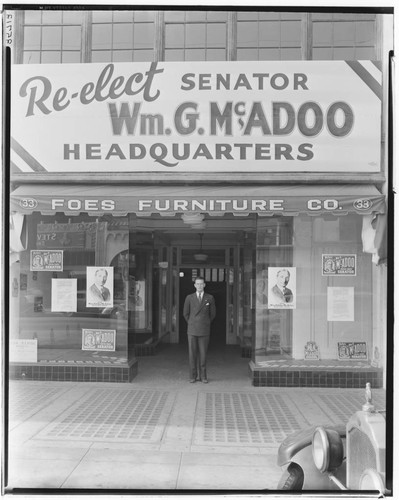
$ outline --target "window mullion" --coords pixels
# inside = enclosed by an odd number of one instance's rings
[[[228,61],[237,61],[237,12],[228,12],[227,19],[227,52],[226,56]]]
[[[165,22],[164,11],[157,11],[155,15],[155,61],[165,61]]]
[[[82,30],[82,38],[81,61],[83,63],[87,63],[92,61],[92,11],[84,11],[83,15]]]
[[[301,25],[302,29],[301,44],[301,55],[303,60],[312,60],[313,56],[312,49],[313,42],[312,23],[312,17],[311,13],[303,13],[302,16]]]

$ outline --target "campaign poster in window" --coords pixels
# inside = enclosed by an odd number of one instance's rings
[[[86,307],[112,307],[114,299],[114,290],[113,267],[95,266],[87,267],[87,277],[86,300]]]
[[[292,267],[268,267],[268,309],[296,309],[296,268]]]

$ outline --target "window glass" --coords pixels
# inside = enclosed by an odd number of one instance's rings
[[[226,60],[226,50],[224,49],[207,49],[206,54],[206,59],[209,61],[221,61]]]
[[[358,60],[374,60],[376,57],[375,53],[375,49],[372,47],[356,47],[355,50],[355,59]]]
[[[283,12],[280,14],[280,18],[283,20],[301,20],[301,13],[293,12]]]
[[[240,21],[257,21],[258,19],[258,13],[256,12],[238,12],[237,15],[237,20]]]
[[[220,12],[210,11],[208,12],[207,13],[207,20],[210,21],[227,21],[227,12]]]
[[[23,63],[26,64],[33,64],[40,63],[40,52],[38,51],[25,51],[23,55]]]
[[[186,21],[188,22],[205,21],[206,19],[206,12],[204,11],[187,11],[186,14]]]
[[[280,42],[280,27],[279,23],[273,22],[259,22],[259,47],[278,47]]]
[[[185,60],[188,61],[205,61],[206,59],[206,54],[205,49],[187,49],[185,52]]]
[[[165,25],[165,48],[176,48],[184,46],[184,26],[182,23],[177,25]]]
[[[44,10],[42,13],[42,23],[45,24],[61,24],[62,20],[62,11],[56,11]]]
[[[80,50],[81,46],[81,26],[67,26],[63,28],[63,49],[68,50]]]
[[[313,23],[313,46],[331,46],[333,41],[333,27],[332,23],[328,23],[322,22],[324,23]]]
[[[82,215],[69,219],[62,214],[52,217],[35,214],[27,217],[28,241],[28,249],[20,253],[19,274],[24,283],[19,295],[18,321],[13,320],[11,330],[11,338],[38,339],[38,362],[66,361],[80,363],[87,361],[93,363],[97,357],[96,346],[89,342],[82,348],[84,337],[92,330],[104,330],[115,335],[111,359],[108,352],[103,352],[102,365],[116,358],[126,358],[127,348],[127,315],[128,261],[126,257],[126,245],[118,245],[112,248],[113,256],[119,250],[118,254],[111,262],[102,257],[111,253],[106,237],[108,221]],[[63,253],[62,265],[55,271],[42,271],[41,250],[59,255],[61,249]],[[118,218],[118,233],[122,234],[128,231],[128,223]],[[70,301],[63,296],[58,287],[70,285]],[[96,267],[106,275],[105,281],[99,283],[95,274]],[[103,285],[106,295],[100,296],[95,286]],[[31,249],[36,251],[36,260],[31,261]],[[31,264],[38,266],[38,270],[32,271]],[[96,258],[96,247],[101,249]]]
[[[280,14],[276,12],[260,12],[259,15],[259,20],[263,20],[274,21],[279,20],[279,18]]]
[[[150,11],[135,11],[134,14],[134,21],[137,22],[154,22],[155,18],[155,13],[156,12],[148,10]]]
[[[258,60],[258,50],[257,48],[253,49],[245,49],[247,48],[239,49],[241,48],[237,49],[237,60],[250,60],[248,61],[254,60]]]
[[[40,24],[41,22],[41,11],[37,10],[26,10],[24,14],[25,21],[25,24]]]
[[[41,27],[25,27],[24,30],[24,46],[26,50],[40,50]]]
[[[97,49],[107,48],[111,47],[112,37],[112,25],[102,24],[93,25],[92,30],[92,47],[94,50]]]
[[[186,30],[186,47],[204,47],[206,38],[205,37],[205,24],[190,24],[185,26]]]
[[[121,24],[114,26],[113,39],[113,48],[118,49],[127,49],[132,48],[133,38],[133,28],[131,24]]]
[[[226,47],[226,24],[216,23],[218,24],[207,24],[207,47]]]
[[[168,22],[184,22],[185,18],[185,12],[183,11],[166,11],[164,15],[165,21]]]
[[[355,26],[356,30],[355,34],[356,44],[368,45],[372,45],[374,42],[374,23],[370,22],[356,22]]]
[[[333,18],[333,14],[331,13],[312,13],[311,16],[312,20],[315,21],[331,21]]]
[[[133,60],[139,62],[154,61],[155,59],[154,50],[134,50],[133,53]]]
[[[355,42],[355,22],[335,22],[334,25],[334,46],[344,46],[353,45]]]
[[[61,52],[55,51],[44,51],[42,52],[41,61],[43,63],[49,63],[47,64],[54,63],[60,63],[61,61]]]
[[[93,23],[108,22],[112,22],[112,10],[106,11],[98,11],[94,10],[92,14]]]
[[[256,23],[248,22],[241,22],[237,24],[237,47],[249,47],[257,45],[258,39],[258,28]]]
[[[166,49],[165,52],[165,61],[184,61],[184,50],[178,49],[180,50],[172,49]]]
[[[300,60],[301,58],[301,49],[299,48],[281,48],[281,60],[287,60],[285,61],[292,60]]]
[[[133,51],[131,50],[114,50],[112,60],[115,62],[129,62],[133,60]]]
[[[154,24],[134,24],[134,48],[138,49],[139,48],[147,48],[154,47],[155,42],[154,39]]]
[[[301,22],[294,21],[288,21],[286,22],[282,21],[280,27],[281,25],[281,46],[300,46],[301,42]]]
[[[259,49],[259,60],[272,60],[270,61],[276,60],[280,60],[280,49],[278,48],[271,48],[265,49],[267,48],[263,48]]]
[[[64,11],[63,14],[63,22],[66,24],[81,24],[83,20],[83,12],[81,11]]]
[[[252,297],[251,304],[255,314],[255,358],[256,362],[264,361],[268,356],[277,355],[290,357],[292,353],[292,311],[289,307],[296,299],[297,292],[295,274],[293,270],[292,234],[293,230],[291,219],[285,220],[281,218],[272,218],[266,221],[259,218],[257,222],[256,249],[256,276],[251,293]],[[282,281],[276,276],[279,269],[282,277],[286,277],[284,292],[281,291]]]
[[[80,63],[81,61],[81,57],[80,52],[74,51],[63,51],[62,54],[62,62],[65,63]]]
[[[53,50],[61,48],[61,27],[42,27],[42,49],[46,50],[51,49]]]
[[[313,48],[312,59],[315,60],[329,60],[333,59],[333,51],[332,47],[328,47],[324,48]]]
[[[355,58],[355,48],[353,47],[341,47],[343,48],[337,47],[339,48],[334,48],[334,60],[354,60]]]
[[[133,11],[124,10],[122,11],[114,11],[113,14],[113,21],[116,23],[131,23],[133,20]]]
[[[111,51],[93,51],[92,54],[92,62],[108,62],[112,61],[112,55]]]

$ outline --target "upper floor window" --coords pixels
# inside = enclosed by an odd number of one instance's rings
[[[371,60],[376,59],[376,46],[375,48],[376,35],[375,31],[376,27],[375,18],[377,17],[373,14],[342,14],[312,13],[312,41],[313,39],[312,59],[317,60]]]
[[[23,31],[19,39],[17,59],[20,63],[125,62],[162,60],[169,61],[224,61],[228,59],[247,60],[346,60],[376,59],[378,39],[376,14],[281,12],[174,11],[136,10],[32,10],[21,11]]]
[[[24,13],[23,30],[23,48],[22,63],[72,63],[81,62],[82,58],[82,29],[83,11],[35,10],[26,10]]]
[[[302,26],[301,26],[303,14],[299,13],[257,12],[237,12],[237,60],[300,60],[302,57],[301,40]]]
[[[206,60],[211,61],[226,60],[227,56],[227,12],[183,11],[166,11],[164,15],[165,17],[165,61],[201,61]]]
[[[91,62],[110,62],[153,61],[155,52],[155,11],[148,11],[109,10],[105,11],[93,11],[92,18]]]

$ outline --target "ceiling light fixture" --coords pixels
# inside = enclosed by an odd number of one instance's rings
[[[200,250],[199,252],[194,254],[194,259],[199,262],[204,262],[208,259],[208,255],[207,254],[203,252],[202,246],[203,238],[203,233],[201,233],[199,234],[200,240]]]

